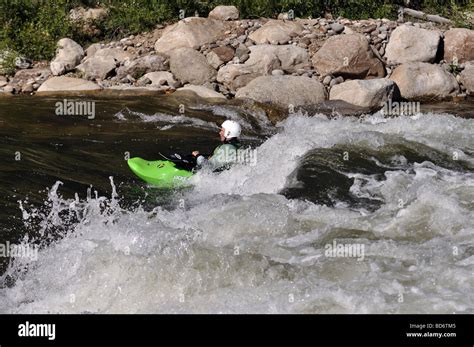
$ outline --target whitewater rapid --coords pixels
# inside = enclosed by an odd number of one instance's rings
[[[219,174],[202,171],[193,177],[194,188],[190,191],[177,192],[172,207],[156,206],[151,211],[141,206],[132,209],[120,206],[120,195],[111,179],[111,197],[93,195],[87,200],[62,198],[60,182],[49,190],[47,214],[21,206],[25,224],[39,218],[45,234],[53,226],[63,226],[64,234],[56,241],[42,247],[35,262],[17,258],[0,278],[0,313],[474,313],[474,158],[474,121],[445,114],[426,113],[408,117],[389,118],[376,114],[361,118],[294,115],[278,125],[278,132],[258,147],[256,165],[238,165]],[[349,192],[355,196],[380,200],[380,208],[373,210],[337,201],[331,206],[304,199],[289,199],[279,193],[287,186],[296,185],[293,174],[309,151],[316,149],[350,148],[355,151],[384,151],[402,145],[422,151],[432,150],[443,155],[442,164],[429,161],[411,162],[402,153],[392,156],[388,164],[375,157],[372,161],[385,170],[382,179],[371,173],[341,172],[354,180]],[[326,246],[334,243],[363,245],[363,260],[353,257],[330,257],[325,252]],[[345,155],[335,150],[334,155]]]

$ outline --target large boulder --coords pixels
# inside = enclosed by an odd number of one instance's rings
[[[393,71],[390,77],[398,86],[402,97],[411,100],[420,100],[445,99],[450,97],[459,92],[459,86],[455,77],[440,66],[427,63],[415,62],[411,63],[406,63],[399,66]]]
[[[84,56],[84,51],[82,47],[74,41],[68,38],[63,38],[58,41],[57,45],[57,49],[55,58],[51,62],[50,67],[53,75],[61,75],[65,73],[74,69],[81,61]]]
[[[237,20],[239,17],[239,10],[234,6],[225,6],[221,5],[216,7],[209,13],[208,17],[211,18],[219,20]]]
[[[189,84],[185,86],[176,90],[177,93],[188,92],[193,92],[197,94],[199,96],[203,98],[216,98],[225,99],[225,96],[215,91],[203,86],[195,85],[189,85]]]
[[[257,70],[255,66],[248,66],[245,64],[230,64],[223,67],[219,69],[217,76],[217,81],[222,84],[231,91],[235,91],[249,83],[253,79],[262,75],[269,75],[275,66],[277,66],[277,62],[273,60],[269,61],[265,60],[261,62],[259,67],[261,71]]]
[[[104,48],[96,51],[94,55],[91,57],[111,57],[119,63],[123,63],[127,60],[132,60],[135,56],[135,55],[127,51],[123,51],[122,49],[116,48]]]
[[[292,21],[270,20],[265,24],[261,27],[250,34],[249,38],[259,44],[269,43],[272,44],[285,44],[289,42],[291,38],[300,34],[304,29],[302,25],[296,22]]]
[[[248,66],[258,66],[265,57],[274,56],[278,61],[276,68],[283,70],[288,73],[292,73],[306,65],[310,65],[309,56],[307,50],[303,48],[292,45],[275,45],[264,44],[258,45],[250,46],[250,53],[249,58],[244,64]]]
[[[104,44],[102,43],[92,43],[85,51],[85,53],[87,57],[88,58],[92,56],[99,50],[104,48]]]
[[[117,65],[117,61],[111,56],[94,56],[82,62],[83,63],[76,67],[76,70],[80,71],[86,79],[93,80],[103,80],[112,75]]]
[[[466,92],[472,95],[474,95],[474,61],[465,64],[465,69],[461,72],[460,77],[460,81],[466,89]]]
[[[455,28],[451,29],[445,33],[444,44],[444,58],[449,64],[457,59],[458,63],[463,63],[469,61],[474,61],[474,30],[472,30],[461,28]]]
[[[381,60],[377,58],[372,50],[366,37],[360,34],[344,34],[330,37],[318,51],[314,55],[312,59],[313,65],[321,75],[331,75],[354,79],[358,78],[362,79],[367,78],[377,78],[385,76],[385,69]]]
[[[297,76],[261,76],[256,78],[239,90],[236,94],[236,98],[249,98],[261,102],[274,104],[287,109],[292,105],[295,107],[320,103],[326,99],[326,94],[324,86],[316,80],[307,77]]]
[[[93,82],[82,79],[63,76],[59,77],[53,77],[44,82],[38,89],[38,93],[43,92],[53,92],[76,91],[90,91],[103,89],[100,86]]]
[[[358,80],[353,80],[344,82],[336,85],[331,88],[329,98],[331,100],[342,100],[354,105],[371,108],[382,107],[388,99],[396,99],[396,92],[398,89],[395,83],[391,79],[380,78],[382,79]]]
[[[168,69],[168,57],[164,55],[160,54],[154,55],[149,55],[138,58],[132,61],[126,62],[121,66],[117,69],[117,75],[120,79],[130,74],[135,79],[139,78],[145,74],[150,72],[157,71],[163,71]]]
[[[205,56],[192,48],[182,47],[184,48],[177,48],[169,53],[170,59],[170,69],[174,76],[183,84],[188,83],[202,85],[215,79],[217,72],[209,65]]]
[[[400,64],[410,62],[433,62],[435,61],[441,38],[441,34],[437,31],[428,30],[407,25],[403,25],[396,28],[391,35],[385,51],[385,56],[389,64]]]
[[[135,55],[117,48],[104,48],[96,50],[94,54],[89,57],[89,55],[81,64],[76,67],[77,70],[83,73],[85,78],[92,80],[103,80],[113,74],[117,66],[129,62]]]
[[[190,48],[196,48],[215,41],[220,37],[224,35],[226,28],[222,21],[209,18],[192,17],[190,18],[186,18],[171,26],[165,29],[162,36],[155,44],[155,50],[158,52],[165,53],[177,48],[187,47]]]
[[[222,67],[218,72],[217,78],[218,82],[223,83],[226,88],[234,91],[244,86],[253,79],[259,76],[266,75],[270,75],[273,70],[282,70],[288,73],[292,73],[306,65],[310,65],[308,53],[304,48],[291,45],[277,45],[263,44],[251,46],[249,58],[244,64],[232,64]]]

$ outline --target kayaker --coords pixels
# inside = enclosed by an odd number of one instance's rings
[[[241,132],[241,127],[238,122],[231,120],[227,120],[222,123],[220,132],[219,133],[222,144],[217,147],[209,158],[207,158],[198,151],[193,151],[192,154],[196,159],[197,167],[210,166],[212,170],[219,171],[228,168],[233,163],[237,162],[237,152],[241,145],[239,139]]]

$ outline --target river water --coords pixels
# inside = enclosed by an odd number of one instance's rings
[[[184,114],[164,97],[95,97],[96,117],[54,115],[55,104],[61,97],[0,97],[0,152],[3,162],[0,172],[0,244],[14,243],[33,250],[30,256],[0,258],[0,313],[474,313],[474,120],[467,115],[474,110],[472,104],[464,105],[462,117],[447,106],[433,108],[411,116],[385,117],[379,113],[357,117],[294,114],[273,127],[260,113],[253,114],[234,105],[197,104],[186,107]],[[243,126],[243,144],[256,150],[256,162],[218,173],[203,171],[192,177],[193,188],[165,192],[145,185],[130,173],[125,160],[129,155],[159,160],[159,153],[187,153],[196,149],[209,153],[218,143],[218,124],[225,118],[239,120]],[[352,252],[330,252],[339,247]]]

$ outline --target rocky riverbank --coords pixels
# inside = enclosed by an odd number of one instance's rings
[[[279,19],[239,19],[238,9],[232,6],[217,6],[207,18],[189,17],[169,26],[157,26],[156,30],[128,37],[115,42],[97,43],[85,48],[68,38],[59,39],[56,57],[51,61],[29,63],[27,59],[17,61],[17,72],[12,76],[0,76],[0,94],[37,93],[52,93],[76,91],[123,90],[135,90],[165,93],[186,90],[206,98],[247,98],[285,108],[315,105],[334,100],[340,100],[359,107],[380,109],[388,99],[401,99],[417,101],[458,99],[474,93],[474,31],[428,22],[415,23],[383,19],[357,20],[322,18],[289,20],[286,14],[279,15]]]

